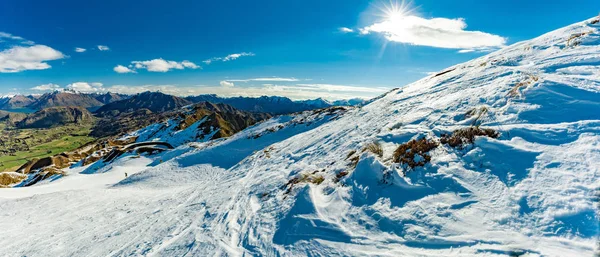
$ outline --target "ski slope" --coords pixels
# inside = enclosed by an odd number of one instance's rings
[[[89,172],[75,170],[69,175],[51,182],[26,188],[0,189],[0,253],[7,256],[318,256],[502,256],[523,254],[527,256],[592,256],[596,250],[599,231],[596,193],[600,184],[600,24],[592,25],[589,19],[450,68],[390,92],[361,107],[313,111],[274,118],[251,127],[229,138],[205,142],[185,143],[173,150],[156,155],[139,157],[124,156],[112,163],[95,163]],[[473,125],[494,129],[502,134],[499,138],[478,137],[473,144],[461,149],[441,145],[431,151],[431,162],[410,172],[392,161],[392,155],[398,145],[417,138],[439,139],[441,134]],[[303,174],[324,177],[321,184],[299,183],[290,187],[289,181]],[[373,140],[382,143],[383,157],[361,150]],[[360,158],[355,168],[346,157],[354,151]],[[175,132],[161,137],[179,143]],[[335,179],[340,172],[348,172],[347,176]],[[131,176],[118,178],[126,170]]]

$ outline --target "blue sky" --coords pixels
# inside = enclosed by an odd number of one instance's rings
[[[227,96],[238,95],[282,95],[298,99],[321,97],[332,99],[376,96],[390,88],[402,86],[448,66],[469,60],[505,45],[532,38],[550,31],[598,15],[600,3],[596,0],[560,1],[480,1],[470,0],[454,1],[416,0],[409,3],[349,0],[259,1],[162,1],[156,0],[122,1],[70,1],[2,0],[0,4],[0,94],[29,93],[42,93],[49,90],[68,88],[86,92],[110,91],[132,93],[147,90],[158,90],[180,95],[215,93]]]

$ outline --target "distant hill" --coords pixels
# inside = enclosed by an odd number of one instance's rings
[[[122,100],[126,99],[130,97],[129,95],[120,94],[108,92],[109,93],[102,94],[98,94],[94,95],[95,99],[102,103],[102,104],[106,104]]]
[[[96,95],[92,94],[87,94],[68,92],[64,92],[56,91],[54,92],[45,94],[40,97],[34,102],[26,107],[39,110],[46,108],[52,107],[65,106],[74,106],[86,108],[92,107],[96,107],[104,105],[103,102],[96,99]]]
[[[355,99],[330,102],[321,98],[312,100],[298,101],[294,101],[287,97],[269,96],[264,96],[255,98],[251,97],[236,97],[226,98],[211,94],[202,95],[186,97],[187,100],[197,103],[198,102],[207,101],[213,103],[222,103],[230,105],[240,110],[254,112],[276,114],[284,114],[329,107],[334,106],[339,106],[358,105],[365,101],[361,99]]]
[[[116,116],[122,113],[127,113],[143,109],[147,109],[154,113],[156,113],[174,110],[184,106],[192,104],[192,102],[183,98],[178,97],[158,92],[144,92],[123,100],[113,102],[105,105],[94,112],[100,116]]]
[[[24,96],[26,95],[14,95],[16,96],[4,97],[0,98],[0,109],[6,109],[4,110],[12,109],[23,108],[27,107],[32,104],[37,100],[37,97],[32,95]]]
[[[16,124],[18,128],[49,128],[69,124],[80,124],[89,122],[93,122],[94,118],[92,114],[86,109],[82,107],[49,107],[51,108],[46,108],[29,115],[24,119]]]
[[[199,127],[193,128],[199,133],[203,135],[208,135],[213,130],[220,129],[211,136],[212,138],[227,137],[257,122],[272,117],[268,114],[260,113],[252,113],[238,110],[229,105],[223,104],[215,104],[208,102],[202,102],[192,106],[188,106],[182,109],[177,108],[176,110],[163,112],[153,112],[147,108],[138,109],[132,112],[124,112],[114,116],[106,115],[98,121],[92,131],[91,135],[97,137],[102,137],[120,135],[149,126],[158,131],[166,132],[165,131],[175,132],[189,128],[195,123],[206,117],[206,121]],[[168,125],[164,125],[167,120],[172,122]]]
[[[6,111],[0,110],[0,122],[4,122],[9,125],[12,126],[13,126],[20,121],[26,118],[28,116],[27,115],[23,113],[19,113]]]
[[[154,113],[147,109],[139,109],[134,111],[121,113],[114,115],[105,115],[105,117],[99,119],[92,129],[91,136],[98,137],[103,137],[119,135],[142,128],[155,123],[159,123],[167,119],[171,114],[166,112],[160,113]]]

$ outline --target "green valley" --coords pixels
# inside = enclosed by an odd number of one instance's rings
[[[10,126],[5,123],[0,123],[0,172],[5,171],[13,171],[32,158],[41,158],[55,155],[63,152],[73,150],[96,139],[89,136],[93,124],[72,124],[46,129],[20,129]]]

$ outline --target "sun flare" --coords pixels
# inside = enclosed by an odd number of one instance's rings
[[[383,11],[383,16],[385,20],[394,23],[399,22],[405,17],[411,15],[410,4],[404,1],[391,1],[387,4],[384,4],[383,8],[380,9]]]

